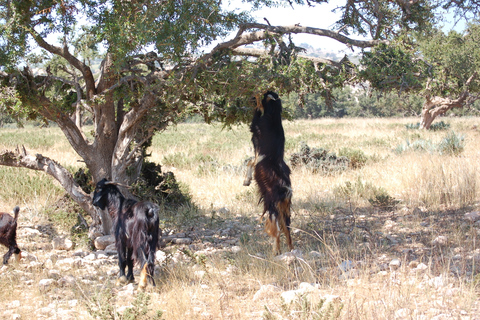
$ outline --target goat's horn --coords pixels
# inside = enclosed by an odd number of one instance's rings
[[[120,187],[129,188],[130,188],[130,186],[123,184],[111,181],[109,181],[104,184],[109,185],[115,185]]]
[[[269,94],[268,93],[267,98],[269,98],[274,101],[276,101],[276,99],[272,96],[274,95]]]

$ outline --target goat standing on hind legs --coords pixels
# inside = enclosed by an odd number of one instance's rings
[[[8,249],[7,253],[3,256],[3,263],[4,265],[8,264],[8,261],[12,254],[15,254],[15,258],[18,263],[21,258],[21,251],[18,247],[16,240],[17,219],[20,209],[17,205],[13,210],[15,216],[13,217],[7,213],[0,212],[0,243],[6,246]]]
[[[155,252],[158,241],[159,233],[159,223],[158,206],[148,201],[139,201],[124,198],[117,186],[117,183],[102,179],[96,186],[93,197],[93,205],[103,210],[107,208],[109,213],[112,218],[114,227],[115,239],[119,262],[120,273],[117,281],[117,285],[134,281],[133,268],[135,263],[139,264],[141,268],[140,282],[138,286],[140,290],[145,289],[147,285],[156,286],[153,277],[154,272]],[[125,268],[128,267],[128,271],[125,276]]]
[[[290,177],[290,169],[284,160],[284,151],[285,137],[281,119],[282,108],[281,101],[277,94],[269,91],[265,94],[261,103],[258,102],[251,125],[250,129],[252,133],[252,140],[255,152],[255,157],[247,164],[247,175],[243,185],[250,185],[252,171],[254,171],[254,177],[260,192],[260,201],[263,201],[264,209],[262,217],[267,213],[265,225],[265,232],[275,239],[274,249],[275,253],[280,254],[280,235],[282,231],[285,235],[287,244],[290,251],[293,247],[290,231],[291,217],[291,203],[292,191]]]

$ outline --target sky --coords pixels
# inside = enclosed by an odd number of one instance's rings
[[[265,18],[269,21],[271,25],[293,25],[299,23],[304,26],[333,30],[333,25],[339,18],[339,14],[331,11],[345,1],[333,1],[335,4],[328,3],[314,6],[316,7],[300,6],[289,7],[267,8],[261,9],[253,14],[257,22],[262,23],[266,23]],[[307,43],[314,47],[336,52],[338,51],[347,50],[346,46],[334,40],[325,37],[321,37],[313,35],[294,35],[294,42],[298,45],[302,43]],[[243,4],[241,0],[232,0],[227,8],[233,8],[246,9],[247,7]],[[362,39],[357,37],[356,39]]]
[[[315,27],[316,28],[333,30],[334,24],[340,17],[340,12],[335,13],[331,11],[339,6],[345,4],[345,0],[334,0],[329,3],[317,4],[313,7],[303,6],[286,7],[272,8],[265,8],[254,13],[253,15],[258,23],[266,23],[264,17],[269,21],[271,25],[293,25],[299,23],[303,26]],[[313,47],[335,52],[347,53],[351,54],[352,50],[347,48],[344,44],[330,38],[311,35],[294,35],[294,40],[295,44],[307,43]],[[245,10],[249,8],[240,0],[232,0],[225,4],[229,9],[236,8]],[[448,30],[452,28],[453,19],[452,15],[447,12],[443,14],[447,21],[443,30]],[[462,32],[466,24],[461,23],[455,26],[455,30]],[[364,38],[353,35],[349,38],[362,40]],[[360,50],[356,49],[357,54]]]

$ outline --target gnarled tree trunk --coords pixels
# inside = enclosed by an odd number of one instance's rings
[[[469,96],[469,90],[468,88],[472,80],[476,77],[477,73],[476,72],[466,81],[465,86],[466,90],[456,99],[444,98],[437,96],[432,97],[428,94],[425,98],[425,101],[422,108],[421,116],[420,129],[429,129],[432,123],[437,116],[445,114],[448,111],[454,108],[462,108],[466,101]],[[427,88],[428,90],[428,83]]]

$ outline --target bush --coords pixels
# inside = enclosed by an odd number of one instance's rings
[[[445,123],[443,120],[432,124],[429,129],[429,130],[433,131],[437,131],[446,130],[451,127],[449,123]],[[414,123],[405,125],[406,129],[412,130],[419,129],[420,127],[420,123],[412,124]]]
[[[457,135],[452,131],[444,138],[443,138],[437,146],[437,150],[440,154],[445,155],[452,155],[456,156],[463,152],[464,150],[464,136]]]
[[[303,142],[299,152],[291,155],[290,162],[293,168],[303,166],[308,169],[315,173],[334,173],[343,171],[347,169],[349,165],[350,160],[346,157],[342,156],[338,157],[333,153],[329,153],[328,150],[321,148],[311,148]]]
[[[346,148],[343,148],[339,150],[339,156],[348,158],[349,160],[349,166],[353,169],[358,169],[364,166],[367,162],[368,158],[362,150]]]
[[[394,150],[395,154],[400,154],[407,151],[433,152],[437,152],[443,155],[452,155],[456,156],[464,151],[464,137],[456,134],[452,131],[437,144],[434,143],[429,140],[420,139],[415,141],[411,142],[407,139],[405,144],[398,145]]]

